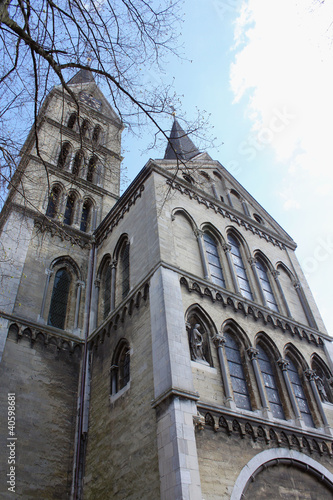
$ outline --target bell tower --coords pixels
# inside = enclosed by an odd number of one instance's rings
[[[0,286],[0,309],[7,314],[25,318],[40,325],[48,325],[81,336],[83,307],[87,262],[92,233],[119,198],[121,153],[121,135],[123,125],[97,85],[89,71],[81,69],[68,83],[69,93],[60,86],[54,87],[43,103],[36,122],[32,128],[22,149],[20,163],[12,181],[8,197],[0,217],[0,229],[2,233],[2,278]],[[71,297],[67,307],[59,305],[65,297],[53,298],[58,281],[61,290],[61,280],[69,281],[69,285],[64,286],[64,293]],[[7,318],[1,318],[0,352],[2,353],[8,327]],[[32,291],[32,283],[37,285]],[[50,307],[56,309],[50,312]]]

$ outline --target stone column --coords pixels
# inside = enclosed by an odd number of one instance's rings
[[[256,264],[256,259],[254,258],[249,258],[248,261],[250,265],[255,279],[256,285],[259,291],[260,297],[263,305],[267,307],[267,302],[263,292],[260,280],[258,274]],[[255,290],[252,291],[254,301],[256,301],[256,297]]]
[[[246,351],[251,361],[255,376],[257,385],[258,386],[261,402],[263,409],[267,412],[269,409],[269,405],[264,388],[264,387],[261,376],[260,375],[260,370],[258,361],[257,357],[259,353],[259,350],[254,348],[255,347],[250,347]]]
[[[113,396],[117,391],[117,385],[118,369],[119,369],[118,365],[112,365],[110,370],[111,378],[111,396]]]
[[[211,185],[213,193],[215,197],[215,198],[219,199],[219,196],[217,192],[215,182],[212,182]]]
[[[114,311],[115,307],[116,289],[116,270],[117,262],[115,259],[111,264],[111,292],[110,297],[111,305],[110,303],[111,311],[111,312]]]
[[[324,424],[325,430],[328,434],[331,434],[331,432],[325,413],[323,408],[321,399],[318,391],[317,386],[315,381],[316,373],[314,370],[309,369],[304,371],[304,374],[306,378],[310,383],[312,391],[314,395],[322,420]]]
[[[82,289],[85,285],[86,284],[82,281],[78,280],[77,283],[77,289],[76,306],[75,311],[74,326],[74,330],[78,329],[78,322],[80,306],[81,295]]]
[[[96,229],[97,213],[97,208],[93,206],[91,208],[92,211],[91,216],[91,229],[92,231]]]
[[[226,342],[225,336],[221,335],[217,335],[213,337],[213,341],[217,349],[218,358],[222,376],[222,380],[225,394],[226,398],[226,402],[230,403],[233,399],[230,389],[228,379],[225,356],[224,355],[223,347]]]
[[[317,329],[317,325],[316,324],[309,306],[303,290],[300,283],[295,281],[294,286],[300,301],[305,314],[310,327]]]
[[[46,283],[44,289],[43,297],[42,301],[41,310],[37,320],[40,323],[45,324],[45,319],[43,318],[44,314],[45,307],[48,290],[51,277],[54,271],[50,269],[46,269],[45,272],[47,275]]]
[[[206,255],[206,253],[204,247],[203,236],[203,232],[199,230],[195,230],[194,233],[197,239],[201,259],[203,267],[205,280],[210,278],[210,277]]]
[[[240,294],[240,291],[236,275],[235,274],[234,268],[232,260],[230,253],[231,249],[231,245],[227,244],[224,244],[222,247],[226,255],[227,260],[231,275],[233,284],[234,285],[234,289],[236,293]]]
[[[227,192],[227,197],[229,205],[232,207],[233,207],[232,199],[231,198],[230,191]]]
[[[248,216],[249,217],[250,217],[250,213],[246,202],[243,198],[241,201],[241,203],[243,208],[244,214]]]
[[[276,283],[279,293],[280,296],[282,300],[284,308],[287,314],[287,316],[291,318],[292,316],[286,299],[280,281],[278,277],[280,275],[279,271],[273,271],[272,274]]]
[[[277,362],[282,371],[283,376],[285,384],[287,388],[288,395],[293,409],[296,420],[297,421],[300,426],[302,422],[302,419],[296,400],[291,383],[289,378],[288,371],[288,367],[289,363],[286,359],[280,358]]]
[[[101,280],[98,277],[94,282],[94,287],[92,292],[91,311],[91,329],[94,330],[97,326],[98,310],[99,296]]]
[[[74,205],[74,209],[73,226],[78,226],[76,227],[80,228],[81,222],[82,213],[83,201],[84,200],[80,199]]]

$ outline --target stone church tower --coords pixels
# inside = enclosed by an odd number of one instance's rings
[[[333,347],[294,252],[297,244],[219,162],[197,149],[175,119],[163,160],[149,160],[123,195],[119,197],[121,123],[88,72],[81,71],[68,83],[72,96],[55,87],[46,100],[38,120],[38,146],[33,128],[26,142],[19,167],[1,217],[2,242],[1,321],[0,405],[1,413],[1,474],[14,482],[16,498],[39,499],[205,499],[333,498],[332,434],[333,418]],[[12,498],[11,483],[1,482],[1,497]],[[15,401],[15,421],[7,416]],[[9,453],[14,453],[14,466],[8,462]]]

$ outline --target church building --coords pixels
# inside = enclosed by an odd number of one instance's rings
[[[0,217],[1,246],[0,319],[0,496],[4,499],[164,500],[333,499],[333,346],[295,254],[296,244],[288,234],[220,163],[198,149],[175,118],[163,159],[150,159],[120,197],[120,183],[122,122],[99,89],[90,72],[81,69],[68,83],[72,95],[57,86],[49,93],[25,144]]]

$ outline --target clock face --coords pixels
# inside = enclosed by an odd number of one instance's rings
[[[81,92],[80,95],[80,100],[85,104],[97,110],[98,110],[101,108],[102,104],[102,102],[97,99],[90,94],[88,94],[85,92]]]

